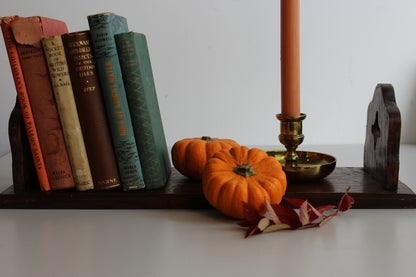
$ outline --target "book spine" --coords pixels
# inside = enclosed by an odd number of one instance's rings
[[[166,183],[171,170],[171,165],[158,103],[148,49],[147,43],[145,35],[132,32],[120,34],[115,36],[125,86],[137,145],[139,152],[145,184],[147,189],[155,189],[163,187]]]
[[[60,21],[49,20],[43,24],[41,17],[31,17],[16,20],[11,23],[11,27],[16,43],[23,73],[35,122],[49,180],[51,189],[54,190],[74,188],[74,181],[65,144],[58,113],[50,81],[43,51],[40,40],[44,35],[46,30],[55,30],[51,34],[67,33],[66,25]],[[54,26],[47,26],[49,24]]]
[[[60,35],[49,36],[42,39],[42,43],[45,55],[55,99],[62,128],[65,142],[74,178],[76,189],[80,191],[92,190],[94,186],[87,155],[74,97],[62,40]]]
[[[97,190],[107,190],[120,188],[121,184],[109,129],[100,87],[96,71],[95,64],[91,47],[89,31],[81,31],[62,35],[62,38],[66,55],[71,82],[79,117],[89,161],[90,161],[90,167],[94,182],[94,188]]]
[[[124,190],[129,190],[140,189],[145,187],[138,153],[136,144],[124,85],[116,47],[114,35],[119,33],[128,31],[127,24],[125,18],[111,13],[107,13],[88,16],[91,38],[96,64],[97,71],[103,93],[103,96],[117,160],[122,185]]]
[[[21,109],[23,120],[27,135],[37,175],[41,189],[48,192],[51,189],[48,177],[42,152],[39,141],[37,129],[35,125],[32,109],[29,102],[29,98],[25,82],[23,76],[21,65],[19,60],[17,47],[11,31],[10,22],[20,17],[1,18],[1,27],[5,44],[14,81],[17,94],[17,98]]]

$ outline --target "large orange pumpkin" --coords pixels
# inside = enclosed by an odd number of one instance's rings
[[[229,149],[235,146],[239,146],[239,144],[233,140],[229,139],[223,139],[213,138],[206,136],[196,138],[187,138],[176,142],[173,146],[171,152],[173,164],[178,171],[184,175],[193,179],[201,180],[203,170],[207,161],[217,152],[223,149]]]
[[[285,174],[280,163],[273,157],[268,156],[266,152],[260,149],[254,148],[250,149],[244,146],[240,146],[216,153],[213,158],[208,161],[204,170],[202,179],[204,196],[212,206],[219,210],[226,215],[240,219],[244,218],[242,201],[248,203],[257,209],[260,214],[264,214],[266,210],[265,203],[266,198],[272,204],[277,204],[281,202],[282,198],[286,191],[287,182]]]

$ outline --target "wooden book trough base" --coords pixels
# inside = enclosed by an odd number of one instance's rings
[[[346,167],[337,167],[330,176],[312,183],[303,183],[289,184],[285,197],[307,199],[314,205],[332,204],[336,205],[349,186],[350,194],[355,200],[354,208],[416,208],[416,194],[404,184],[398,180],[400,136],[401,126],[400,112],[395,103],[394,89],[388,84],[379,84],[376,88],[373,99],[368,108],[367,130],[364,151],[364,168]],[[14,184],[0,194],[0,208],[25,208],[34,209],[38,208],[97,209],[195,209],[210,208],[209,203],[204,198],[200,182],[191,180],[183,176],[174,169],[164,189],[123,192],[125,191],[92,191],[88,192],[66,191],[58,191],[44,192],[40,191],[29,148],[18,103],[10,116],[9,133],[12,151],[13,165],[13,180]]]

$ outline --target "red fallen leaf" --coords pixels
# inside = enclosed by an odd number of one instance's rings
[[[290,204],[300,209],[300,219],[302,223],[302,225],[305,225],[323,216],[322,212],[326,211],[327,210],[335,208],[335,206],[331,205],[322,206],[317,208],[313,207],[307,200],[288,198],[284,199]]]
[[[280,231],[284,230],[293,229],[288,225],[280,223],[278,224],[271,224],[264,229],[263,232],[263,233],[267,233],[276,231]]]
[[[338,205],[338,210],[342,212],[343,212],[351,208],[355,201],[354,200],[350,195],[348,195],[350,188],[348,188],[346,192],[342,197]]]
[[[300,208],[301,206],[305,201],[304,199],[290,198],[284,198],[286,201],[287,202],[292,205],[296,207],[296,208]]]
[[[244,227],[248,227],[252,225],[257,225],[257,223],[261,220],[262,216],[258,214],[257,210],[252,206],[249,204],[245,202],[242,202],[244,215],[245,215],[245,221],[238,223],[240,226]]]
[[[291,198],[284,198],[288,203],[298,208],[302,205],[305,200],[301,199]],[[318,211],[322,213],[322,212],[336,208],[336,206],[334,205],[325,205],[316,208]]]
[[[337,207],[333,205],[324,205],[326,206],[321,206],[315,209],[322,215],[323,215],[323,213],[329,210],[335,209]],[[318,214],[314,214],[316,213],[310,215],[310,221],[312,222],[319,218]]]
[[[298,208],[302,208],[300,207],[305,206],[304,208],[306,208],[308,212],[307,215],[310,222],[312,222],[320,217],[324,216],[323,215],[322,213],[328,210],[330,210],[336,208],[336,206],[332,205],[326,205],[315,208],[311,205],[308,203],[306,206],[305,201],[307,200],[292,198],[285,198],[286,201],[290,204]]]
[[[272,206],[267,199],[268,198],[265,198],[266,206],[265,204],[267,211],[267,212],[271,219],[274,223],[275,224],[280,224],[281,222],[278,216]]]
[[[248,229],[245,236],[246,238],[249,236],[259,233],[259,231],[257,228],[257,226],[259,222],[263,217],[259,215],[256,209],[248,203],[242,202],[244,215],[246,220],[238,223],[241,227],[247,227]]]
[[[301,222],[302,226],[303,226],[307,225],[311,223],[311,219],[310,221],[311,216],[318,218],[317,217],[319,216],[311,215],[311,211],[308,204],[310,204],[306,201],[304,201],[300,207],[299,210],[299,218]]]
[[[307,203],[308,214],[310,222],[312,222],[319,218],[323,218],[325,215],[319,211],[319,210],[314,207],[308,202]]]
[[[302,229],[314,227],[320,227],[334,217],[337,216],[339,211],[343,212],[351,208],[354,203],[354,199],[348,195],[349,187],[345,193],[341,198],[337,206],[330,205],[326,205],[315,208],[306,200],[298,199],[284,199],[289,203],[299,209],[299,214],[293,209],[287,206],[279,204],[270,204],[265,198],[265,205],[267,209],[267,213],[263,216],[259,215],[256,209],[247,203],[243,203],[243,208],[246,220],[237,224],[243,227],[248,227],[245,237],[262,233],[292,229]],[[325,215],[324,212],[334,209],[337,208],[336,211],[329,215]]]
[[[264,217],[258,222],[257,229],[258,227],[259,231],[263,231],[262,232],[269,227],[272,223],[272,221],[266,217]]]
[[[271,206],[278,217],[280,222],[284,224],[286,224],[294,228],[300,227],[302,225],[298,215],[295,210],[287,206],[279,204],[271,204]]]
[[[323,224],[327,222],[334,217],[338,215],[339,211],[344,212],[351,208],[353,205],[355,201],[348,193],[350,189],[350,187],[349,187],[341,198],[338,204],[337,210],[332,214],[327,216],[319,223],[319,227],[323,225]],[[329,208],[327,207],[322,207],[325,208]]]
[[[260,230],[257,228],[257,224],[256,226],[253,226],[249,227],[248,231],[246,232],[245,237],[246,238],[250,236],[256,235],[261,233],[264,232]]]

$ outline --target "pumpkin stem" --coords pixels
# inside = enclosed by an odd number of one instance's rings
[[[202,136],[201,140],[208,141],[215,141],[209,136]]]
[[[249,177],[256,174],[253,168],[249,163],[244,163],[246,164],[238,165],[238,166],[234,168],[234,172],[244,177]]]

